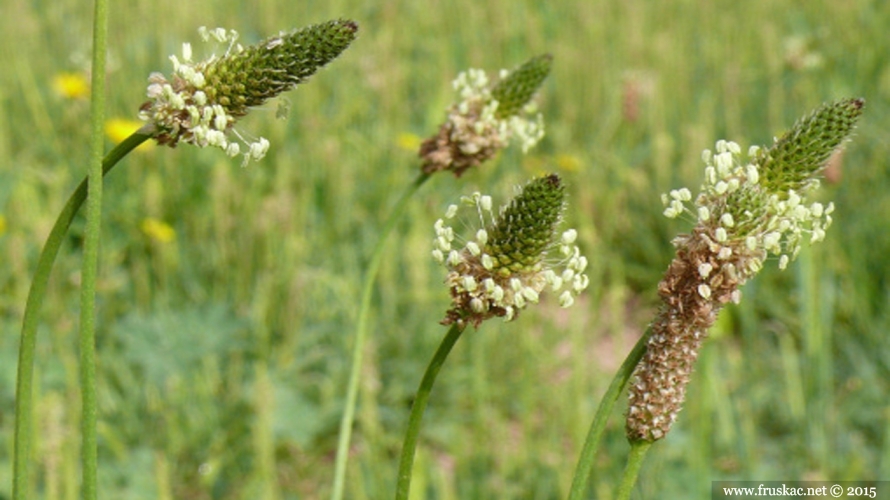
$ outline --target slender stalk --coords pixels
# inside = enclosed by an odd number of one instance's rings
[[[639,472],[646,454],[654,442],[648,441],[632,441],[631,447],[624,473],[616,497],[617,500],[627,500],[629,499],[637,480]]]
[[[374,284],[382,259],[387,238],[404,211],[408,201],[413,195],[432,175],[423,172],[402,194],[384,225],[374,249],[365,274],[360,306],[352,351],[352,356],[345,408],[341,419],[334,475],[333,500],[342,500],[344,493],[346,468],[357,401],[360,376],[366,338],[369,313]]]
[[[87,196],[89,181],[86,177],[72,194],[58,216],[41,252],[29,292],[24,313],[19,350],[15,407],[15,446],[13,472],[13,500],[25,500],[30,498],[30,465],[31,453],[33,401],[33,370],[37,328],[39,320],[39,310],[44,298],[53,264],[71,223]],[[102,164],[102,172],[105,176],[124,156],[151,137],[151,130],[144,127],[117,145],[107,154]]]
[[[575,472],[569,495],[569,500],[580,500],[585,498],[585,492],[594,463],[599,442],[614,405],[628,382],[636,366],[642,358],[646,350],[646,344],[651,333],[649,328],[638,341],[616,373],[606,392],[603,396],[598,407],[584,443]]]
[[[108,20],[108,0],[96,0],[94,6],[92,59],[90,160],[88,167],[88,192],[81,281],[80,348],[80,374],[82,405],[81,451],[82,457],[82,499],[96,500],[98,492],[97,481],[98,469],[97,430],[98,412],[97,405],[95,338],[95,305],[103,194],[102,158],[104,136],[103,129],[105,117],[105,84]]]
[[[423,414],[427,405],[433,384],[445,360],[466,327],[456,322],[452,325],[430,362],[423,377],[415,397],[409,417],[408,425],[400,459],[396,493],[395,500],[408,500],[414,457]]]

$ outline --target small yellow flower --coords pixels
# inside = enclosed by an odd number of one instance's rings
[[[576,172],[580,171],[582,164],[581,159],[574,155],[568,154],[558,154],[555,158],[555,162],[558,167],[562,170],[568,172]]]
[[[7,225],[5,216],[2,214],[0,214],[0,235],[3,235],[6,231]]]
[[[116,144],[120,143],[142,127],[144,125],[142,121],[116,118],[107,120],[105,126],[105,134]],[[143,150],[151,148],[151,142],[146,141],[136,149]]]
[[[419,148],[421,144],[422,140],[420,137],[415,134],[407,132],[404,132],[397,135],[397,143],[398,147],[404,150],[411,152],[416,152]]]
[[[86,98],[89,94],[90,89],[88,80],[82,73],[64,72],[56,75],[53,80],[53,87],[57,94],[65,98],[72,99],[79,99]]]
[[[175,240],[176,236],[175,229],[168,224],[156,218],[149,217],[142,220],[140,227],[141,231],[152,240],[162,244],[169,243]]]

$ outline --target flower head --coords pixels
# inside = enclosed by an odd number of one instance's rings
[[[834,205],[808,200],[818,183],[818,176],[828,159],[849,137],[864,106],[863,99],[847,99],[824,105],[798,122],[769,148],[752,147],[744,159],[739,144],[718,140],[714,151],[705,150],[703,154],[705,180],[698,195],[693,199],[691,191],[684,188],[662,195],[666,216],[673,218],[688,214],[697,222],[690,234],[681,235],[674,240],[677,253],[658,288],[663,304],[652,326],[646,353],[637,368],[630,388],[626,430],[630,440],[654,441],[665,436],[676,419],[685,397],[685,389],[701,345],[721,308],[729,302],[738,302],[741,296],[740,287],[758,273],[768,255],[778,256],[779,267],[784,269],[797,255],[803,242],[820,242],[830,224]]]
[[[158,143],[174,147],[181,141],[202,147],[215,145],[231,156],[242,154],[240,142],[230,140],[227,134],[237,120],[247,114],[250,108],[260,105],[303,82],[317,70],[338,56],[356,37],[357,23],[346,20],[336,20],[280,34],[248,47],[236,44],[238,33],[219,28],[212,30],[202,28],[200,32],[205,41],[212,39],[229,45],[226,54],[193,63],[191,45],[183,44],[182,60],[171,55],[175,73],[169,80],[158,72],[149,76],[148,101],[140,107],[140,117],[152,126],[152,132]],[[263,137],[249,143],[239,136],[246,146],[245,161],[262,158],[270,144]]]
[[[53,81],[53,86],[56,93],[61,96],[70,99],[81,99],[86,98],[89,94],[90,88],[88,79],[83,73],[63,72],[54,76]]]
[[[114,143],[118,144],[122,142],[131,135],[139,130],[144,124],[137,120],[118,118],[112,118],[107,120],[104,127],[106,136]],[[153,148],[153,144],[148,141],[135,148],[139,151],[144,151]]]
[[[420,147],[419,154],[423,161],[422,170],[427,173],[450,169],[458,177],[469,168],[478,165],[491,158],[513,140],[519,141],[524,153],[536,144],[544,135],[542,117],[529,102],[550,71],[552,56],[546,54],[533,58],[512,72],[503,71],[500,80],[492,86],[483,70],[473,69],[460,73],[453,83],[460,100],[450,106],[447,120],[440,128],[438,134],[424,141]]]
[[[165,222],[159,219],[151,217],[143,219],[140,224],[140,230],[151,240],[160,243],[170,243],[176,239],[176,232],[174,228]]]
[[[452,306],[442,323],[468,322],[476,326],[486,319],[496,316],[511,320],[530,303],[537,303],[542,292],[560,293],[559,302],[564,307],[570,306],[577,295],[587,287],[588,279],[584,272],[588,263],[574,243],[578,233],[573,229],[557,232],[565,207],[565,188],[559,176],[552,174],[534,180],[525,185],[511,202],[494,215],[491,198],[478,192],[461,200],[461,206],[471,207],[479,218],[481,226],[462,248],[452,248],[456,236],[453,228],[445,223],[457,214],[459,207],[451,204],[444,219],[436,221],[433,257],[448,269],[446,281],[452,294]]]

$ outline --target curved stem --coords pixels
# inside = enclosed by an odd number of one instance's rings
[[[465,328],[455,323],[449,330],[430,362],[423,377],[415,397],[409,417],[408,426],[404,440],[400,460],[395,500],[408,500],[414,457],[423,414],[428,402],[432,387],[438,374],[448,355]]]
[[[79,346],[80,360],[80,375],[82,406],[81,448],[82,464],[82,499],[95,500],[98,494],[98,448],[97,425],[98,419],[96,377],[95,334],[95,307],[102,206],[103,184],[102,154],[104,137],[103,130],[105,115],[105,84],[108,20],[108,0],[96,0],[94,5],[93,30],[91,100],[91,118],[90,159],[88,169],[88,192],[81,278],[81,304]]]
[[[595,458],[599,442],[614,405],[646,350],[646,345],[652,329],[648,329],[640,338],[617,372],[601,400],[585,440],[574,475],[568,500],[579,500],[583,499]]]
[[[20,342],[15,405],[15,444],[13,472],[13,500],[25,500],[30,498],[30,476],[29,469],[31,454],[33,395],[32,395],[34,355],[36,343],[36,333],[39,320],[39,310],[45,295],[52,266],[73,219],[86,198],[89,181],[85,178],[71,196],[58,216],[41,252],[29,292],[24,313]],[[122,142],[107,154],[102,164],[102,175],[106,175],[126,154],[151,137],[151,130],[145,127]]]
[[[632,441],[631,447],[624,473],[616,497],[617,500],[628,500],[636,483],[639,472],[645,456],[647,452],[653,443],[649,441]]]
[[[342,500],[344,494],[346,466],[355,413],[365,341],[367,336],[367,326],[374,283],[381,263],[387,237],[403,213],[408,201],[419,188],[430,178],[430,174],[423,173],[406,189],[399,199],[381,231],[365,273],[360,306],[352,351],[352,359],[345,406],[341,420],[336,458],[332,500]]]

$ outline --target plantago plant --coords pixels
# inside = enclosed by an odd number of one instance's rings
[[[745,158],[738,143],[718,141],[714,150],[703,151],[704,181],[695,198],[687,187],[662,196],[664,215],[670,218],[689,217],[695,224],[691,232],[677,237],[673,242],[677,252],[657,290],[663,303],[646,336],[619,372],[613,385],[620,390],[636,364],[630,383],[626,430],[632,449],[618,498],[628,498],[645,452],[652,443],[665,437],[677,419],[700,348],[721,309],[730,302],[738,303],[741,298],[741,286],[759,272],[770,255],[778,257],[778,265],[782,270],[797,256],[802,244],[822,241],[832,221],[833,203],[824,204],[811,199],[820,185],[819,176],[830,156],[848,140],[863,110],[864,100],[850,98],[826,104],[796,122],[789,131],[767,148],[751,147]],[[586,444],[576,475],[572,498],[580,498],[590,454]],[[602,402],[587,443],[598,440],[598,418],[605,418],[617,393],[611,389]]]
[[[495,217],[490,196],[475,193],[461,200],[462,205],[471,207],[478,212],[480,227],[462,249],[452,248],[456,232],[441,219],[436,222],[433,257],[448,269],[446,280],[454,302],[442,321],[444,325],[456,324],[461,328],[468,323],[476,327],[490,317],[502,317],[507,321],[513,320],[528,304],[537,303],[542,292],[560,293],[559,302],[564,307],[572,306],[575,296],[586,288],[589,282],[584,272],[588,261],[574,244],[578,232],[571,228],[555,238],[554,229],[562,217],[565,194],[561,179],[555,173],[530,183]],[[445,218],[452,219],[458,212],[458,205],[450,205]],[[556,264],[547,261],[557,247],[559,256]]]
[[[238,33],[233,30],[200,28],[200,33],[204,41],[214,40],[227,44],[226,54],[197,62],[193,62],[191,44],[183,44],[182,59],[171,56],[175,74],[169,79],[158,72],[149,76],[148,99],[140,108],[140,118],[148,122],[150,135],[159,143],[173,147],[182,142],[202,147],[211,146],[222,149],[230,156],[243,155],[245,164],[250,160],[263,158],[269,147],[269,142],[263,137],[250,141],[231,129],[237,120],[247,114],[250,108],[258,106],[303,82],[320,68],[337,57],[356,38],[358,27],[354,21],[337,20],[277,35],[246,48],[237,43]]]
[[[440,369],[455,343],[468,325],[478,326],[485,320],[498,316],[512,322],[526,306],[537,303],[544,292],[558,294],[562,307],[572,306],[575,296],[587,287],[589,280],[584,272],[588,263],[574,243],[578,233],[573,229],[558,231],[565,209],[565,187],[559,175],[552,174],[533,180],[520,189],[514,199],[495,214],[492,209],[492,198],[477,192],[461,200],[461,206],[468,207],[479,220],[479,227],[461,248],[452,245],[458,238],[453,228],[444,222],[456,217],[459,205],[448,206],[445,218],[435,222],[433,258],[447,269],[446,283],[452,296],[452,305],[441,322],[450,328],[429,364],[414,399],[400,461],[396,499],[408,499],[413,461],[422,417],[433,385]]]
[[[422,160],[421,173],[399,198],[391,214],[385,223],[371,256],[365,275],[352,355],[345,409],[341,422],[334,481],[334,500],[343,498],[347,455],[354,416],[373,284],[379,268],[386,238],[403,212],[408,200],[435,172],[449,170],[458,177],[468,169],[480,165],[493,157],[515,137],[520,141],[523,152],[534,146],[544,133],[542,116],[538,113],[532,121],[524,115],[534,112],[533,97],[549,73],[552,59],[551,55],[541,55],[533,58],[513,71],[502,70],[499,81],[492,85],[483,70],[471,69],[458,75],[452,84],[460,99],[450,106],[448,116],[437,134],[421,143],[419,155]]]
[[[705,165],[705,180],[697,197],[692,201],[689,189],[680,189],[663,196],[666,216],[672,218],[686,214],[695,218],[696,224],[690,234],[678,236],[674,241],[677,253],[658,289],[663,305],[651,327],[646,353],[636,370],[630,388],[627,430],[630,441],[655,441],[667,435],[681,408],[690,375],[702,343],[722,307],[729,302],[739,303],[742,285],[758,273],[769,255],[777,255],[779,268],[784,269],[800,250],[804,242],[814,243],[823,240],[832,221],[833,203],[825,205],[810,199],[820,183],[818,176],[831,154],[849,138],[864,104],[862,99],[847,99],[824,105],[798,122],[769,148],[751,147],[746,159],[742,157],[740,147],[733,142],[719,141],[714,152],[706,149],[702,156]]]
[[[494,156],[512,141],[517,141],[525,153],[544,136],[543,119],[530,100],[550,71],[552,56],[545,54],[531,59],[511,73],[502,72],[502,79],[492,87],[487,76],[482,70],[471,69],[458,75],[453,84],[461,99],[449,107],[447,120],[441,125],[438,134],[424,141],[420,149],[424,173],[430,173],[442,170],[450,170],[458,177],[468,169],[481,164]]]
[[[83,403],[83,479],[84,498],[96,498],[96,422],[95,371],[93,321],[96,258],[101,200],[101,180],[120,160],[141,143],[151,138],[172,147],[182,142],[202,147],[215,145],[233,157],[243,153],[245,161],[262,158],[270,145],[264,138],[246,141],[231,127],[252,108],[292,88],[339,55],[356,38],[357,24],[347,20],[335,20],[276,36],[246,48],[236,44],[237,33],[220,29],[202,31],[206,39],[213,38],[228,44],[225,54],[196,63],[192,61],[190,45],[185,44],[181,61],[173,56],[174,74],[169,80],[157,73],[149,77],[148,100],[141,108],[140,117],[148,123],[101,159],[101,153],[96,156],[96,168],[76,189],[59,215],[42,250],[30,289],[23,320],[17,380],[14,475],[14,499],[29,499],[29,465],[32,436],[32,392],[34,356],[39,309],[43,301],[51,268],[71,222],[89,194],[90,204],[85,241],[81,330],[81,363]],[[99,2],[98,6],[94,54],[105,54],[104,23]],[[102,111],[102,87],[92,91],[94,110]],[[102,125],[92,126],[93,142],[101,148]],[[103,74],[104,57],[96,57],[95,74]],[[229,133],[238,137],[237,141],[230,140]],[[247,150],[241,153],[241,140]]]

